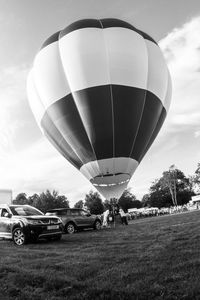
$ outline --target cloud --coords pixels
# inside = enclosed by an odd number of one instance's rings
[[[29,121],[29,116],[26,112],[27,107],[26,100],[26,91],[25,87],[27,74],[27,67],[23,65],[24,66],[8,67],[1,70],[0,81],[0,153],[2,156],[4,152],[10,152],[15,151],[16,144],[14,143],[17,132],[26,125]]]
[[[200,129],[200,103],[199,99],[200,91],[200,41],[199,37],[200,27],[200,17],[196,17],[189,22],[185,23],[182,27],[176,28],[163,39],[159,43],[169,68],[172,80],[172,99],[170,108],[166,119],[152,147],[156,152],[159,148],[160,153],[165,152],[169,140],[177,140],[174,144],[177,148],[182,135],[190,133],[193,137]]]
[[[39,193],[48,189],[52,190],[54,189],[66,195],[72,202],[76,200],[75,195],[81,194],[83,192],[89,191],[90,185],[84,177],[57,152],[53,147],[45,138],[41,138],[31,146],[26,148],[22,151],[18,151],[11,153],[8,155],[0,158],[0,163],[1,167],[0,169],[1,187],[8,188],[12,188],[14,192],[14,196],[20,192],[24,192],[28,195],[35,193]]]
[[[196,138],[200,137],[200,130],[199,130],[195,132],[194,133],[195,138]]]
[[[173,90],[172,97],[172,102],[167,121],[167,132],[178,132],[191,129],[194,132],[199,127],[200,121],[200,103],[199,99],[200,89],[200,41],[199,37],[200,27],[200,17],[198,17],[185,24],[180,28],[175,29],[162,40],[161,40],[159,44],[163,52],[168,64],[172,79]]]

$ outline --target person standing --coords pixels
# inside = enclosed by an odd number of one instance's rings
[[[121,217],[121,221],[123,225],[128,225],[127,218],[126,214],[122,208],[120,208],[119,211],[119,213]]]
[[[104,227],[108,227],[108,221],[109,209],[107,209],[103,214],[103,222],[102,226]]]
[[[108,226],[111,228],[114,223],[114,214],[112,205],[109,206],[108,222]]]

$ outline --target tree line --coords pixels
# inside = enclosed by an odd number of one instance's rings
[[[187,204],[193,195],[200,192],[200,164],[199,162],[197,168],[193,176],[186,177],[184,173],[173,165],[166,171],[164,171],[159,179],[154,180],[150,186],[148,194],[144,195],[141,201],[136,199],[136,195],[132,194],[130,189],[126,189],[120,198],[121,199],[112,199],[103,201],[99,193],[92,191],[85,195],[85,199],[79,200],[74,206],[74,208],[86,208],[93,214],[101,214],[112,205],[118,204],[124,211],[128,211],[129,208],[154,207],[167,207]],[[51,192],[48,190],[39,194],[36,193],[29,197],[24,193],[19,193],[13,201],[13,204],[27,204],[35,207],[45,213],[47,210],[55,208],[70,208],[69,201],[65,195],[60,195],[55,189]]]
[[[192,196],[200,193],[200,163],[198,163],[197,168],[194,175],[186,177],[184,173],[174,165],[170,166],[168,170],[163,172],[161,177],[153,182],[150,187],[149,193],[144,195],[142,199],[143,206],[156,207],[160,208],[163,207],[167,207],[187,204],[191,199]]]
[[[75,202],[74,208],[84,208],[88,210],[93,214],[101,214],[113,204],[117,204],[121,207],[126,211],[130,208],[135,207],[139,208],[142,207],[141,201],[137,200],[135,196],[127,188],[124,192],[121,198],[118,200],[114,198],[109,201],[107,200],[103,201],[99,193],[91,190],[86,196],[84,200],[79,200],[76,204]],[[35,207],[45,213],[47,211],[51,209],[58,208],[70,208],[69,201],[65,195],[60,195],[56,190],[50,191],[48,190],[37,195],[36,193],[31,196],[27,197],[26,193],[19,193],[13,201],[13,204],[18,204],[22,205],[26,204]]]

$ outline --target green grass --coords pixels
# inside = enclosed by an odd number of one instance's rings
[[[200,211],[196,211],[177,215],[158,217],[134,221],[128,226],[119,226],[109,229],[104,229],[98,232],[88,231],[77,233],[73,235],[63,235],[63,239],[58,242],[51,242],[41,241],[35,244],[29,244],[23,247],[18,247],[9,241],[0,241],[0,300],[8,299],[33,300],[46,299],[50,300],[65,299],[139,299],[200,299]]]

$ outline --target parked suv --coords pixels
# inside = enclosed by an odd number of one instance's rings
[[[88,228],[92,228],[98,230],[101,228],[101,222],[100,217],[96,215],[92,215],[86,211],[82,209],[59,208],[57,209],[52,209],[47,211],[46,215],[51,216],[57,216],[62,220],[64,227],[64,231],[67,233],[72,234],[77,230]]]
[[[57,216],[51,217],[45,216],[42,212],[35,208],[28,205],[0,205],[0,238],[8,239],[12,239],[16,245],[20,246],[32,240],[36,241],[36,240],[41,238],[50,239],[54,239],[59,240],[62,235],[63,226],[61,221]]]

